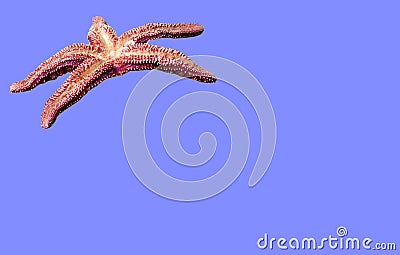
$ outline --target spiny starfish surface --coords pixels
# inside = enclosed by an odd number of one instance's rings
[[[81,99],[86,93],[106,79],[132,71],[156,69],[202,82],[211,83],[216,81],[215,76],[195,63],[182,53],[176,50],[148,44],[148,41],[160,38],[180,38],[196,36],[203,32],[203,27],[198,24],[180,23],[176,24],[154,23],[147,24],[130,30],[117,37],[116,33],[101,16],[93,17],[93,23],[88,32],[88,38],[89,44],[73,44],[63,49],[41,64],[23,80],[11,85],[10,92],[14,93],[28,91],[34,88],[38,85],[54,79],[71,71],[71,74],[57,91],[49,98],[44,107],[41,117],[41,126],[46,129],[52,126],[56,119],[62,112]]]

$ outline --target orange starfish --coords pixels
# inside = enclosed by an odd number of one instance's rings
[[[40,65],[22,81],[12,84],[9,91],[13,93],[28,91],[39,85],[71,71],[71,74],[57,91],[49,98],[44,107],[41,117],[41,126],[46,129],[52,126],[58,116],[65,110],[81,99],[86,93],[106,79],[132,71],[156,69],[202,82],[211,83],[216,81],[215,76],[195,63],[184,54],[176,50],[148,44],[147,41],[162,38],[180,38],[196,36],[202,33],[204,28],[198,24],[180,23],[176,24],[154,23],[147,24],[130,30],[117,37],[116,33],[101,16],[93,17],[93,23],[88,33],[89,44],[73,44],[58,52]]]

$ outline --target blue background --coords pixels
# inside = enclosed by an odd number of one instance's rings
[[[295,251],[258,250],[256,240],[267,233],[272,237],[325,237],[335,235],[337,226],[346,226],[350,237],[370,237],[376,241],[400,243],[398,214],[400,130],[399,114],[400,102],[399,1],[278,1],[227,3],[216,1],[179,2],[115,1],[20,2],[7,0],[2,6],[0,113],[1,119],[0,204],[0,254],[268,254],[287,254]],[[197,22],[205,26],[205,31],[200,37],[177,40],[160,40],[153,43],[181,50],[188,55],[205,54],[228,58],[248,69],[262,84],[269,96],[275,111],[278,133],[276,151],[268,172],[257,186],[249,188],[247,183],[258,152],[257,123],[252,108],[243,106],[253,136],[249,161],[241,176],[224,192],[210,199],[192,203],[175,202],[161,197],[146,189],[133,175],[125,158],[121,135],[122,118],[126,102],[134,86],[147,72],[138,72],[107,80],[62,115],[50,130],[40,128],[40,113],[45,102],[67,76],[45,84],[28,93],[9,95],[9,85],[27,76],[36,66],[62,48],[72,43],[84,42],[94,15],[102,15],[119,34],[133,27],[150,22]],[[198,150],[197,139],[199,133],[210,130],[217,136],[219,144],[217,154],[203,174],[201,169],[173,170],[160,145],[158,123],[150,131],[150,146],[156,161],[172,175],[186,179],[202,178],[223,163],[226,156],[229,137],[226,127],[215,117],[202,115],[184,122],[181,134],[184,148],[191,152]],[[160,103],[153,111],[162,116],[163,102],[197,88],[217,91],[223,95],[241,101],[223,82],[210,86],[190,81],[182,81]],[[325,249],[323,254],[333,254],[339,252]],[[359,254],[359,251],[346,251],[346,254]]]

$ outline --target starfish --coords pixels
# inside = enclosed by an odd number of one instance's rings
[[[28,91],[43,83],[57,78],[67,73],[72,72],[62,85],[46,102],[41,117],[41,126],[46,129],[51,127],[62,112],[77,102],[92,89],[106,79],[124,74],[130,71],[148,70],[155,69],[211,84],[217,80],[213,74],[199,66],[183,53],[173,49],[148,44],[148,41],[163,38],[182,38],[200,35],[204,29],[201,25],[186,23],[169,24],[163,23],[151,23],[129,30],[118,37],[113,28],[101,17],[97,16],[92,19],[92,25],[89,30],[88,35],[89,44],[79,43],[68,46],[51,57],[41,64],[23,80],[12,84],[9,91],[13,93]]]

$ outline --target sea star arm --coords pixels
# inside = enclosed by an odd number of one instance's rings
[[[53,80],[66,73],[70,72],[78,66],[89,56],[93,53],[93,49],[90,45],[84,44],[73,44],[58,52],[40,65],[23,80],[18,82],[13,83],[10,87],[10,92],[14,93],[27,91],[31,90],[40,84],[44,83],[48,81]]]
[[[98,16],[97,16],[92,19],[92,25],[89,30],[88,35],[88,40],[92,46],[97,47],[97,49],[101,52],[105,51],[108,52],[113,51],[118,38],[114,29],[110,26],[108,24],[102,17]]]
[[[188,57],[181,52],[176,50],[159,46],[144,44],[129,45],[122,53],[121,56],[114,61],[115,68],[118,75],[122,75],[130,71],[144,70],[157,69],[166,72],[176,74],[182,77],[193,79],[201,82],[210,83],[216,82],[216,77],[210,72],[199,66]]]
[[[96,58],[89,58],[71,73],[70,77],[67,78],[63,84],[47,101],[44,107],[41,117],[41,126],[46,129],[51,127],[61,113],[77,102],[92,89],[107,78],[110,78],[116,75],[114,71],[113,64]]]
[[[121,35],[119,40],[119,44],[122,45],[133,42],[140,43],[145,43],[151,40],[162,38],[183,38],[196,36],[201,34],[204,30],[203,26],[199,24],[183,23],[170,24],[164,23],[151,23],[129,30]]]

